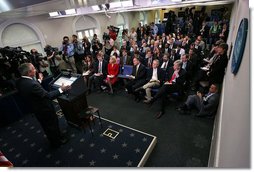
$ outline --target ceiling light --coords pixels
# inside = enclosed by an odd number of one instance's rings
[[[59,15],[59,13],[57,12],[51,12],[49,13],[50,17],[54,17]]]
[[[113,8],[117,8],[122,6],[122,3],[120,2],[112,2],[111,4],[110,2],[110,7]]]
[[[133,1],[131,0],[129,1],[123,1],[122,4],[123,7],[128,7],[133,6]]]
[[[99,11],[100,10],[99,6],[95,5],[91,7],[93,8],[92,9],[95,11]]]
[[[76,9],[67,9],[69,10],[65,10],[66,15],[76,14]]]
[[[182,2],[182,0],[170,0],[173,2]]]

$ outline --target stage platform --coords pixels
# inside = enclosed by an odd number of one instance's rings
[[[59,112],[59,121],[61,130],[71,138],[69,142],[57,149],[50,149],[46,138],[36,118],[32,115],[28,115],[16,122],[4,128],[0,128],[0,149],[9,160],[13,163],[14,167],[140,167],[144,166],[152,151],[156,144],[157,140],[156,136],[134,129],[104,118],[102,118],[102,128],[100,128],[98,117],[95,120],[95,125],[92,123],[93,133],[93,137],[91,134],[87,126],[85,134],[82,130],[69,126],[65,120],[64,116]]]

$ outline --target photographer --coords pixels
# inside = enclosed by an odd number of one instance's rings
[[[91,42],[93,51],[93,58],[96,59],[96,56],[99,51],[102,50],[103,45],[102,45],[97,37],[97,34],[94,34],[93,38]]]
[[[48,65],[41,53],[37,53],[39,52],[35,49],[31,49],[30,54],[31,52],[30,58],[31,62],[35,67],[37,69],[38,73],[42,73],[44,77],[47,76],[48,76],[48,71],[47,73],[46,69],[48,66]],[[38,78],[38,75],[37,76]]]
[[[110,38],[111,38],[115,41],[117,39],[118,33],[120,29],[116,27],[111,25],[112,26],[108,26],[107,29],[109,30],[109,34]]]
[[[82,61],[84,60],[84,50],[82,42],[79,42],[77,39],[77,35],[72,35],[72,41],[74,48],[74,55],[75,63],[77,70],[78,73],[81,74],[83,73],[83,65]]]
[[[75,65],[74,54],[74,48],[73,44],[69,43],[69,38],[68,36],[64,36],[63,39],[62,45],[60,49],[60,51],[62,51],[63,60],[70,65],[71,68],[73,73],[77,73],[77,70]]]
[[[49,45],[45,45],[47,46],[44,48],[44,52],[45,50],[47,57],[48,62],[49,60],[50,67],[50,71],[51,71],[53,76],[55,77],[60,74],[59,66],[59,62],[61,59],[61,58],[58,53],[59,53],[57,49],[58,48],[54,48]]]

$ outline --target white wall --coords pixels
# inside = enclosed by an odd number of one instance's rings
[[[233,167],[244,168],[250,168],[250,52],[250,44],[249,40],[250,30],[250,19],[249,21],[249,30],[246,43],[245,50],[243,56],[242,62],[239,70],[236,76],[231,73],[231,63],[232,57],[229,61],[224,81],[220,105],[215,123],[214,137],[212,143],[209,166],[220,167],[225,167],[229,168]],[[231,19],[231,24],[232,28],[228,39],[228,43],[234,43],[236,36],[237,30],[242,18],[249,18],[249,4],[248,0],[237,0],[233,8]]]

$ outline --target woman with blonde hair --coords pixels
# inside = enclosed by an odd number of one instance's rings
[[[108,86],[109,86],[110,90],[110,92],[108,93],[113,94],[112,84],[113,86],[116,82],[118,78],[117,77],[117,76],[119,72],[119,64],[115,63],[117,62],[117,60],[115,56],[111,56],[109,62],[108,66],[107,70],[108,68],[108,73],[107,77],[105,81]]]

